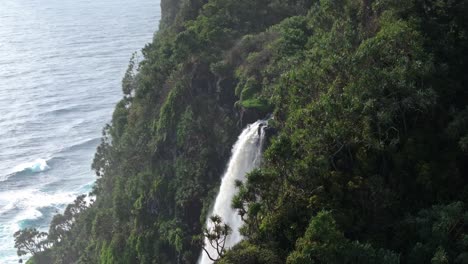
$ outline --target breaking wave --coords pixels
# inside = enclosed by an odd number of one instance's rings
[[[50,168],[45,159],[36,159],[35,161],[24,163],[17,166],[16,166],[14,170],[16,174],[17,173],[25,172],[36,173],[43,172],[49,169],[51,169]]]

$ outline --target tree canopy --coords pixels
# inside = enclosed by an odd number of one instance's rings
[[[202,249],[196,238],[203,234],[206,217],[212,204],[233,143],[244,125],[271,114],[270,135],[261,167],[248,175],[246,183],[238,183],[238,193],[230,206],[238,210],[244,221],[241,231],[246,240],[224,253],[217,263],[468,263],[468,236],[467,215],[468,193],[468,96],[466,71],[468,59],[468,6],[465,0],[196,0],[162,0],[163,21],[153,41],[142,50],[144,58],[139,64],[132,60],[122,82],[123,98],[116,106],[111,123],[106,126],[92,166],[98,177],[93,193],[97,199],[89,206],[79,200],[62,214],[55,217],[47,238],[54,245],[46,250],[30,251],[22,241],[36,241],[38,234],[31,230],[19,231],[17,249],[34,254],[37,263],[46,255],[49,263],[195,263]],[[230,232],[212,237],[216,242]]]

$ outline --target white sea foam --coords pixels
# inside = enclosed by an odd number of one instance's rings
[[[12,219],[16,222],[24,220],[31,220],[42,216],[38,209],[47,207],[56,206],[56,207],[71,203],[75,199],[76,195],[75,193],[61,193],[51,194],[36,190],[20,190],[5,192],[0,193],[0,200],[7,203],[0,210],[0,215],[5,214],[10,211],[15,210],[21,211]]]
[[[7,203],[4,206],[0,208],[0,217],[7,216],[10,220],[0,225],[0,250],[8,250],[9,247],[13,245],[12,238],[13,233],[23,228],[24,228],[25,221],[33,221],[44,217],[44,216],[40,209],[50,207],[56,207],[55,211],[58,212],[66,205],[72,202],[76,197],[77,193],[59,193],[51,194],[43,192],[39,190],[18,190],[14,191],[0,192],[0,201]],[[2,261],[8,261],[4,263],[15,263],[17,260],[13,255],[9,258],[3,258]],[[47,231],[47,228],[43,226],[35,226],[42,231]],[[11,261],[16,259],[15,262],[11,262]]]

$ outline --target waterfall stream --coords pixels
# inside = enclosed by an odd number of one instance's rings
[[[262,148],[265,137],[265,133],[264,129],[268,122],[264,120],[260,120],[247,126],[240,135],[232,150],[232,154],[225,172],[223,176],[219,192],[216,198],[214,206],[207,219],[207,227],[211,229],[212,223],[208,220],[211,215],[219,215],[225,223],[231,227],[232,233],[226,238],[225,247],[227,249],[239,243],[242,239],[239,229],[242,225],[242,221],[236,210],[232,209],[231,202],[237,191],[235,184],[236,180],[244,181],[247,174],[260,165],[262,154]],[[199,259],[199,264],[209,264],[214,263],[203,250]],[[217,251],[210,246],[209,242],[205,238],[206,249],[212,258],[217,259],[218,255]]]

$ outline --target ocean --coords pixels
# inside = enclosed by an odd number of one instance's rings
[[[52,216],[63,210],[77,195],[89,192],[92,188],[95,178],[91,165],[95,150],[100,141],[102,129],[110,120],[114,106],[122,96],[121,81],[132,53],[138,51],[151,41],[160,19],[159,0],[2,0],[0,4],[0,264],[18,263],[12,234],[20,228],[35,227],[46,232]]]

